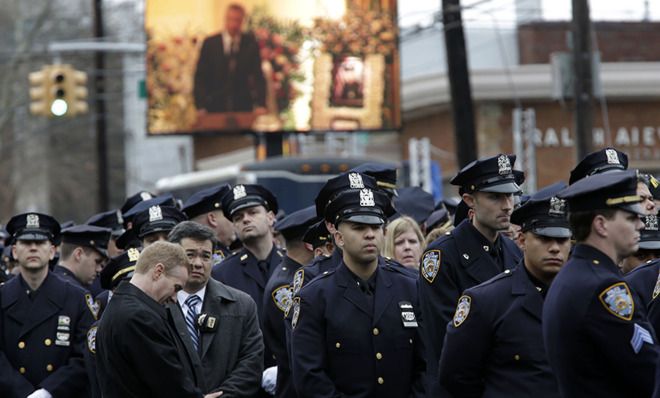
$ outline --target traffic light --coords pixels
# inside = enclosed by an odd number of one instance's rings
[[[86,73],[73,69],[72,65],[64,64],[58,64],[56,65],[46,65],[39,71],[30,73],[29,78],[31,85],[30,94],[32,101],[30,108],[31,113],[37,115],[52,117],[68,116],[69,117],[85,113],[88,111],[88,106],[86,101],[88,92],[86,87],[87,79]]]

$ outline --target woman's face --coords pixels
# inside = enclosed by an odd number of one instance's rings
[[[405,266],[416,269],[418,268],[422,252],[421,247],[421,243],[416,234],[412,229],[409,229],[394,238],[394,256],[396,260]]]

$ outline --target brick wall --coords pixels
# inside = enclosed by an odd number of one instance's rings
[[[660,61],[660,23],[654,22],[594,22],[593,26],[596,32],[597,46],[601,53],[602,62],[627,62]],[[539,64],[548,63],[552,52],[561,51],[570,51],[567,45],[567,35],[571,30],[570,22],[535,22],[527,24],[520,25],[518,29],[518,44],[521,64]],[[592,47],[596,50],[596,42]]]

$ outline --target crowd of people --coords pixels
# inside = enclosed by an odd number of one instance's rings
[[[397,187],[397,170],[368,163],[328,180],[310,206],[283,215],[276,198],[266,187],[254,184],[220,185],[199,191],[183,201],[170,195],[155,196],[145,191],[129,197],[121,208],[94,215],[81,225],[62,225],[50,215],[32,211],[13,216],[6,224],[0,288],[0,396],[12,398],[87,397],[497,397],[660,397],[659,347],[655,330],[660,327],[660,310],[654,301],[660,293],[660,237],[657,218],[660,184],[652,175],[629,169],[627,155],[611,147],[589,154],[570,172],[569,184],[558,182],[525,196],[523,173],[515,169],[515,156],[502,154],[477,160],[463,167],[451,181],[461,197],[435,202],[432,195],[416,187]]]

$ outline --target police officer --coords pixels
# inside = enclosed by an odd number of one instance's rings
[[[612,147],[608,147],[589,154],[582,159],[570,173],[569,184],[570,185],[586,177],[599,174],[609,174],[614,172],[625,171],[628,167],[628,155]]]
[[[654,331],[647,319],[647,311],[639,295],[629,287],[621,275],[617,265],[621,260],[637,251],[643,210],[639,204],[641,199],[636,192],[637,177],[634,171],[594,175],[576,182],[557,196],[568,201],[572,231],[577,243],[569,260],[554,279],[545,300],[542,319],[544,342],[550,364],[557,378],[562,397],[588,397],[650,396],[654,387],[655,366],[658,359],[658,348]]]
[[[55,253],[54,243],[59,241],[60,228],[58,222],[49,215],[38,213],[27,213],[13,216],[6,227],[14,240],[12,250],[20,268],[20,274],[0,287],[0,376],[0,396],[13,398],[34,397],[72,397],[87,396],[88,384],[82,359],[87,330],[93,321],[93,316],[88,303],[85,299],[85,291],[53,274],[48,268],[48,263]]]
[[[270,191],[260,185],[252,184],[234,186],[231,191],[223,197],[222,208],[226,218],[232,221],[238,236],[244,247],[214,267],[211,274],[214,279],[249,294],[257,305],[257,310],[260,322],[263,322],[263,304],[264,290],[271,275],[284,256],[283,252],[274,245],[272,228],[278,208],[277,200]],[[264,369],[275,365],[275,360],[268,344],[266,344],[264,354]]]
[[[524,205],[513,212],[511,221],[521,226],[524,259],[512,270],[507,270],[486,282],[466,290],[460,298],[453,320],[448,326],[440,362],[440,380],[442,385],[456,397],[559,397],[559,391],[543,348],[542,328],[541,323],[543,301],[552,280],[569,256],[571,234],[564,201],[554,196],[567,185],[559,182],[539,191]]]
[[[424,322],[422,326],[426,342],[428,374],[430,386],[435,395],[439,394],[435,389],[437,385],[437,366],[441,351],[447,323],[451,320],[460,294],[467,289],[481,283],[506,270],[514,267],[522,256],[516,244],[499,233],[510,227],[510,216],[513,209],[513,195],[520,190],[513,169],[515,156],[501,154],[493,157],[477,160],[464,167],[450,182],[454,185],[460,186],[463,202],[472,214],[447,235],[441,237],[428,246],[422,257],[420,268],[420,301]]]
[[[133,221],[133,229],[137,237],[140,239],[142,247],[146,247],[157,241],[167,241],[168,233],[179,223],[188,219],[180,210],[175,207],[169,206],[154,205],[137,214]]]
[[[294,384],[299,396],[330,397],[340,396],[369,397],[404,397],[425,395],[422,378],[425,367],[418,331],[417,291],[415,278],[408,276],[402,269],[385,263],[379,255],[383,242],[383,228],[391,201],[383,192],[366,188],[345,190],[329,204],[327,211],[336,227],[335,242],[342,248],[343,260],[337,268],[317,277],[302,288],[291,309],[292,317],[291,359]]]
[[[53,272],[68,281],[88,291],[96,278],[103,268],[108,258],[107,248],[111,233],[110,229],[83,224],[71,227],[62,232],[61,259],[59,265],[55,266]]]
[[[303,242],[307,243],[312,246],[314,253],[314,257],[312,261],[314,261],[318,258],[322,258],[329,257],[334,250],[334,245],[330,234],[323,220],[321,220],[310,226],[303,236]]]
[[[123,223],[125,231],[116,241],[117,246],[119,249],[126,250],[131,247],[138,248],[142,247],[141,239],[137,236],[138,232],[134,227],[134,220],[138,214],[142,213],[155,206],[168,207],[177,208],[177,202],[171,194],[165,194],[155,197],[139,201],[126,211],[122,211]],[[135,195],[129,199],[137,200],[136,198],[142,197]],[[163,240],[162,233],[159,239]],[[146,194],[144,197],[148,197]]]
[[[312,260],[313,254],[309,246],[301,239],[309,227],[317,220],[315,207],[311,206],[304,209],[291,213],[274,225],[275,230],[279,232],[285,240],[287,250],[286,255],[277,267],[265,287],[264,302],[263,333],[266,343],[271,349],[276,359],[276,380],[270,376],[271,385],[276,386],[274,390],[276,397],[295,397],[295,390],[291,384],[289,358],[286,347],[284,317],[290,306],[292,298],[292,289],[291,285],[294,272]],[[274,373],[275,369],[267,370],[267,374]]]
[[[225,217],[222,210],[222,197],[232,190],[229,184],[223,184],[212,187],[197,192],[187,199],[183,206],[183,212],[187,215],[190,220],[209,227],[215,231],[217,242],[214,251],[214,265],[218,264],[232,253],[229,248],[236,239],[236,234],[234,230],[232,222]]]

